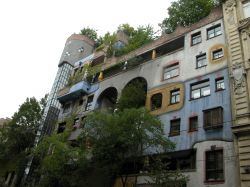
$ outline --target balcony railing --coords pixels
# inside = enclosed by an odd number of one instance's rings
[[[64,103],[68,101],[76,99],[83,95],[87,95],[96,91],[99,87],[99,85],[98,84],[94,84],[92,85],[85,81],[81,81],[70,87],[66,87],[58,91],[57,100],[58,98],[59,102]]]

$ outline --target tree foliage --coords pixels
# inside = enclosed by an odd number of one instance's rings
[[[43,107],[45,106],[44,102],[45,102],[43,98],[41,101],[41,105],[34,97],[32,98],[27,98],[25,102],[21,104],[17,112],[15,112],[10,122],[2,129],[1,138],[5,140],[3,145],[1,145],[5,148],[0,150],[1,154],[6,156],[6,158],[10,158],[12,154],[14,157],[15,155],[20,153],[28,148],[31,148],[33,145],[36,132],[37,129],[42,115]],[[2,143],[1,141],[0,144]]]
[[[67,139],[71,130],[67,127],[65,132],[61,134],[55,134],[50,137],[46,138],[39,144],[36,152],[38,157],[41,158],[41,153],[47,153],[41,162],[42,164],[40,170],[43,177],[40,186],[97,186],[111,186],[117,177],[131,172],[124,167],[127,163],[142,164],[145,153],[153,149],[155,151],[168,151],[174,149],[174,144],[167,139],[164,135],[161,122],[157,117],[153,116],[144,108],[140,108],[142,103],[140,105],[136,104],[137,97],[133,98],[137,92],[140,96],[145,97],[145,86],[136,81],[127,86],[118,102],[117,111],[113,113],[104,113],[100,111],[93,112],[86,117],[84,121],[84,126],[82,134],[78,137],[78,147],[72,147]],[[138,172],[138,166],[133,172]],[[125,105],[127,100],[129,104]],[[143,106],[145,103],[145,99],[144,100]],[[131,94],[132,90],[133,96]]]
[[[31,98],[27,98],[25,102],[21,104],[17,112],[14,113],[11,120],[0,129],[0,165],[5,166],[2,171],[3,172],[10,167],[16,172],[17,176],[17,183],[19,182],[24,172],[25,166],[27,163],[27,157],[31,152],[31,148],[33,147],[37,129],[45,106],[46,104],[46,100],[47,96],[38,101],[33,97]]]
[[[134,81],[126,86],[122,91],[120,99],[118,100],[117,107],[120,111],[121,110],[128,108],[137,108],[145,106],[146,94],[146,85],[139,81]],[[133,96],[130,94],[133,93]]]
[[[84,35],[88,37],[94,41],[96,42],[98,37],[97,32],[98,31],[92,28],[86,27],[87,28],[83,28],[80,32],[80,34]]]
[[[118,27],[118,30],[120,30],[127,34],[129,36],[128,43],[124,48],[119,49],[115,52],[116,56],[120,56],[128,53],[142,46],[143,45],[148,43],[154,40],[155,38],[155,34],[152,26],[148,25],[144,26],[140,26],[136,28],[136,29],[131,26],[128,24],[123,24]]]
[[[126,23],[127,24],[122,24],[117,28],[117,32],[119,30],[124,32],[128,37],[128,43],[124,48],[120,49],[116,49],[114,44],[118,41],[117,40],[116,32],[112,33],[108,32],[106,33],[102,36],[98,36],[96,30],[88,27],[87,28],[83,28],[80,33],[81,34],[88,36],[88,37],[96,42],[96,50],[104,50],[106,53],[107,57],[110,57],[114,55],[116,56],[120,56],[126,54],[135,49],[140,47],[145,44],[150,42],[156,38],[154,31],[152,26],[148,25],[144,26],[140,26],[136,28],[135,28],[130,25]]]
[[[221,1],[209,0],[178,0],[173,2],[172,2],[170,7],[166,10],[168,10],[168,17],[164,19],[160,25],[163,31],[167,33],[173,32],[176,28],[178,25],[183,26],[188,26],[200,20],[205,17],[210,13],[211,9],[221,3],[219,2]]]

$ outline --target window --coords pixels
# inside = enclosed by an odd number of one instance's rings
[[[221,107],[216,107],[218,108],[208,109],[210,110],[205,110],[203,111],[204,119],[204,128],[207,129],[222,127],[223,123],[223,108]]]
[[[171,120],[170,123],[170,136],[173,136],[180,135],[180,121],[182,120],[178,119],[173,119],[175,120]]]
[[[160,93],[156,93],[158,94],[154,94],[151,98],[151,108],[152,112],[153,110],[157,110],[157,109],[161,108],[162,104],[162,94]]]
[[[207,39],[209,39],[217,36],[222,34],[221,27],[220,23],[219,25],[214,26],[208,29],[207,30]]]
[[[216,60],[223,57],[223,52],[222,48],[217,50],[216,50],[212,52],[213,60]]]
[[[78,118],[74,119],[73,129],[74,128],[79,128],[80,126],[80,120],[81,119]]]
[[[79,106],[83,105],[84,100],[82,99],[80,99],[79,102]]]
[[[191,99],[195,99],[206,96],[210,95],[210,89],[209,80],[205,80],[207,81],[204,81],[197,83],[191,85]]]
[[[57,133],[61,133],[64,132],[66,126],[66,122],[61,122],[63,123],[59,123]]]
[[[201,36],[201,32],[197,32],[197,33],[191,35],[191,45],[195,45],[199,43],[201,43],[202,39]]]
[[[198,129],[198,116],[192,116],[194,117],[190,117],[189,120],[189,130],[190,132],[195,131]]]
[[[220,78],[216,79],[216,91],[224,90],[225,88],[224,78]]]
[[[69,104],[65,104],[63,108],[63,113],[65,113],[69,112],[70,108],[70,104],[68,103]]]
[[[165,68],[164,69],[163,79],[165,80],[175,77],[179,75],[179,63],[172,65]]]
[[[87,111],[91,109],[92,104],[94,96],[95,95],[92,95],[88,97],[86,106],[85,110]]]
[[[207,182],[212,181],[220,181],[224,180],[223,162],[223,150],[213,150],[211,151],[207,151],[206,154],[206,177],[205,177]]]
[[[243,9],[245,18],[246,18],[250,17],[250,2],[249,1],[243,4]]]
[[[171,98],[170,103],[173,104],[180,102],[180,89],[177,89],[170,92],[171,95]]]
[[[206,54],[202,54],[198,56],[196,56],[196,68],[200,68],[207,65],[207,63]]]

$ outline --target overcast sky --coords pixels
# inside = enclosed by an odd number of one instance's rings
[[[108,31],[114,32],[119,25],[123,23],[128,23],[135,27],[150,24],[154,26],[156,30],[160,28],[156,26],[167,16],[167,8],[172,0],[158,0],[154,1],[130,0],[121,1],[115,0],[94,0],[90,1],[82,0],[0,0],[0,22],[1,26],[0,33],[0,56],[0,117],[11,117],[18,108],[25,100],[25,98],[34,96],[39,99],[49,92],[52,86],[57,71],[57,67],[66,39],[73,33],[78,33],[84,27],[88,26],[97,30],[99,35],[102,35]]]

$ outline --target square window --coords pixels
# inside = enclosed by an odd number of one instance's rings
[[[220,181],[224,180],[224,175],[223,162],[223,150],[213,150],[211,151],[207,151],[206,154],[205,166],[206,170],[205,177],[207,182],[214,181]]]
[[[223,126],[223,109],[222,107],[218,107],[216,108],[205,110],[203,111],[204,125],[204,129],[205,129],[220,128]]]
[[[221,27],[220,23],[219,25],[217,25],[207,29],[207,39],[210,39],[222,34]]]
[[[179,63],[169,66],[165,67],[163,73],[163,79],[165,80],[175,77],[179,75]]]
[[[207,80],[193,84],[191,84],[191,99],[195,99],[210,95],[210,89],[209,80]]]
[[[201,32],[197,32],[197,33],[191,35],[191,44],[193,45],[197,45],[195,44],[201,43],[202,39],[201,36]]]
[[[206,54],[202,54],[198,56],[196,56],[196,68],[200,68],[207,65],[207,63]]]
[[[249,1],[243,4],[244,17],[246,18],[250,17],[250,2]]]
[[[224,78],[219,78],[217,79],[216,80],[216,91],[224,90],[225,89],[225,85]]]
[[[179,119],[173,119],[175,120],[171,120],[170,123],[170,136],[175,136],[180,135],[180,124],[181,120]]]
[[[175,104],[180,102],[180,89],[177,89],[170,92],[171,97],[170,95],[171,99],[170,97],[170,102],[171,104]]]
[[[161,108],[162,104],[162,94],[160,93],[156,93],[158,94],[154,94],[151,98],[151,111],[156,110]]]
[[[194,117],[190,117],[189,120],[189,130],[190,132],[195,131],[197,131],[198,127],[198,116],[192,116]]]
[[[213,60],[216,60],[223,57],[224,56],[222,47],[221,49],[216,50],[212,52]]]

